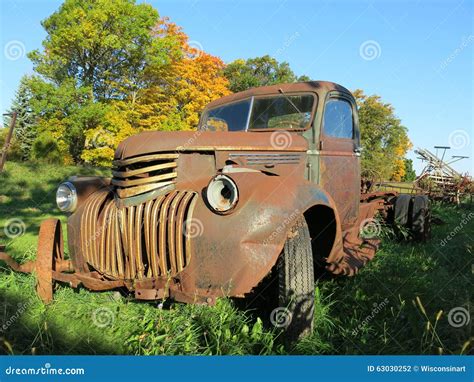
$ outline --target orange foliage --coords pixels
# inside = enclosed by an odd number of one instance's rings
[[[179,44],[183,55],[176,59],[172,60],[171,64],[162,69],[157,73],[152,73],[157,79],[156,85],[144,90],[137,106],[137,111],[147,117],[140,120],[140,124],[146,128],[151,128],[157,124],[166,129],[191,129],[197,126],[199,119],[199,114],[208,103],[230,93],[228,89],[228,81],[223,75],[224,62],[219,58],[211,55],[190,44],[188,37],[179,27],[164,17],[154,29],[154,33],[157,38],[162,38],[166,36],[172,36]],[[163,125],[164,119],[173,114],[177,115],[182,123],[181,126]]]
[[[121,141],[131,135],[148,130],[189,130],[197,127],[199,120],[199,114],[208,103],[230,93],[227,80],[223,75],[224,64],[222,60],[190,45],[188,37],[180,27],[166,19],[161,19],[153,31],[155,38],[172,37],[178,46],[180,54],[170,57],[170,62],[166,65],[151,66],[145,69],[149,85],[124,101],[114,101],[110,103],[104,119],[101,124],[94,129],[89,130],[86,135],[86,147],[82,154],[82,159],[89,163],[105,166],[109,165],[113,157],[114,150]]]

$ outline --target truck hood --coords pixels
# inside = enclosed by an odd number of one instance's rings
[[[174,132],[154,131],[149,132],[143,132],[128,138],[120,143],[115,153],[115,160],[127,159],[136,156],[159,152],[180,151],[180,152],[191,151],[280,151],[303,152],[308,149],[307,141],[297,132],[280,131],[266,132],[221,132],[199,131],[178,131]]]

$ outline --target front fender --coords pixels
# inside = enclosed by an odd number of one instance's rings
[[[196,290],[212,294],[235,296],[241,296],[251,291],[270,271],[275,264],[282,250],[288,234],[296,218],[315,205],[323,205],[337,210],[330,196],[314,184],[295,176],[273,176],[258,172],[228,174],[237,184],[239,191],[239,201],[234,211],[227,215],[215,214],[206,204],[204,191],[195,208],[193,219],[198,228],[197,235],[193,239],[193,255],[188,268],[181,274],[181,282],[184,290],[189,291]],[[340,242],[340,225],[336,211],[337,231],[337,238]]]
[[[102,177],[98,176],[72,176],[67,180],[75,186],[77,192],[78,200],[78,207],[82,205],[87,199],[91,195],[95,192],[102,189],[110,187],[111,178]]]

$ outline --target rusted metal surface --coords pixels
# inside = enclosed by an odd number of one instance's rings
[[[113,193],[107,190],[98,190],[85,204],[81,220],[81,230],[82,254],[92,267],[103,274],[114,279],[138,280],[146,278],[171,277],[182,271],[190,261],[191,255],[191,248],[190,237],[185,235],[184,231],[186,222],[192,219],[197,193],[192,191],[175,191],[133,206],[125,207],[117,207],[115,202]]]
[[[468,157],[462,156],[454,156],[449,161],[445,159],[446,152],[451,147],[443,146],[435,146],[436,150],[436,155],[428,150],[418,148],[415,152],[422,161],[426,163],[425,167],[415,181],[414,184],[425,191],[432,199],[447,201],[453,203],[460,204],[461,197],[474,193],[474,183],[471,176],[457,172],[452,166],[452,164]],[[437,155],[440,148],[442,152],[441,156]]]
[[[131,137],[119,144],[115,154],[115,162],[130,157],[135,157],[160,152],[168,152],[172,151],[180,153],[191,152],[213,152],[218,151],[241,152],[249,151],[254,153],[259,152],[277,151],[284,152],[295,152],[306,151],[308,147],[306,140],[300,135],[294,134],[288,144],[281,148],[272,146],[272,136],[270,132],[235,132],[185,131],[168,132],[154,131],[152,132],[145,132]]]
[[[207,105],[207,108],[211,108],[233,102],[249,98],[253,96],[259,97],[260,96],[269,96],[281,94],[281,89],[285,94],[304,93],[313,93],[320,98],[324,99],[326,94],[332,91],[338,91],[350,94],[350,91],[341,85],[332,82],[322,81],[311,81],[307,82],[280,84],[254,88],[244,91],[226,96],[216,100]]]
[[[56,268],[56,263],[63,263],[64,246],[61,225],[58,219],[49,219],[42,222],[39,233],[37,257],[35,263],[35,270],[37,278],[37,292],[40,298],[46,303],[50,302],[53,297],[53,272]]]
[[[23,264],[19,264],[13,259],[5,252],[4,251],[5,248],[0,248],[0,260],[5,262],[12,269],[17,272],[27,273],[31,273],[33,271],[34,267],[34,262],[32,261],[27,262]]]
[[[358,152],[359,136],[357,118],[354,117],[354,138],[344,140],[323,136],[321,116],[327,97],[342,94],[355,106],[355,102],[346,88],[327,82],[311,82],[259,88],[233,95],[211,103],[210,107],[254,96],[300,92],[311,92],[316,94],[312,130],[303,131],[215,132],[208,131],[164,132],[145,132],[124,140],[116,150],[111,179],[83,181],[79,178],[69,180],[76,186],[78,195],[77,209],[68,217],[68,242],[70,262],[62,259],[62,244],[56,227],[53,243],[45,241],[38,262],[44,265],[43,284],[45,298],[50,299],[51,279],[67,283],[74,287],[81,285],[94,290],[104,290],[122,287],[134,292],[135,298],[149,300],[171,297],[179,301],[213,304],[218,296],[245,296],[265,278],[275,265],[296,219],[304,215],[313,241],[322,245],[314,250],[317,262],[336,274],[352,275],[374,255],[378,244],[377,238],[365,239],[360,236],[360,225],[378,212],[384,213],[390,206],[389,199],[396,193],[360,193],[360,173]],[[206,198],[206,190],[211,180],[218,174],[230,177],[238,189],[238,203],[229,213],[223,214],[213,210]],[[274,137],[283,134],[284,144]],[[41,231],[43,237],[53,227]]]
[[[179,155],[175,153],[167,153],[163,154],[144,155],[126,160],[114,160],[112,172],[113,177],[111,182],[116,188],[116,192],[120,198],[125,198],[145,193],[174,183],[177,176],[177,160]]]
[[[334,156],[329,152],[321,156],[320,161],[320,184],[335,200],[344,229],[356,223],[359,212],[360,186],[359,169],[359,164],[352,150],[346,151],[344,155]]]
[[[343,232],[343,249],[344,255],[336,262],[330,263],[327,269],[334,274],[341,275],[352,276],[369,261],[374,257],[381,241],[377,237],[367,238],[362,237],[361,233],[366,222],[378,225],[379,221],[373,219],[377,212],[384,214],[391,206],[389,199],[398,195],[393,192],[390,193],[377,192],[373,193],[362,194],[358,217],[356,223]]]

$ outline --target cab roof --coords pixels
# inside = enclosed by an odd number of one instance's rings
[[[325,81],[310,81],[306,82],[303,82],[280,84],[268,86],[257,87],[223,97],[209,103],[206,107],[206,109],[213,108],[217,106],[253,97],[254,96],[276,95],[281,94],[280,89],[285,93],[313,92],[321,95],[331,91],[339,91],[351,95],[351,92],[346,88],[336,83]]]

